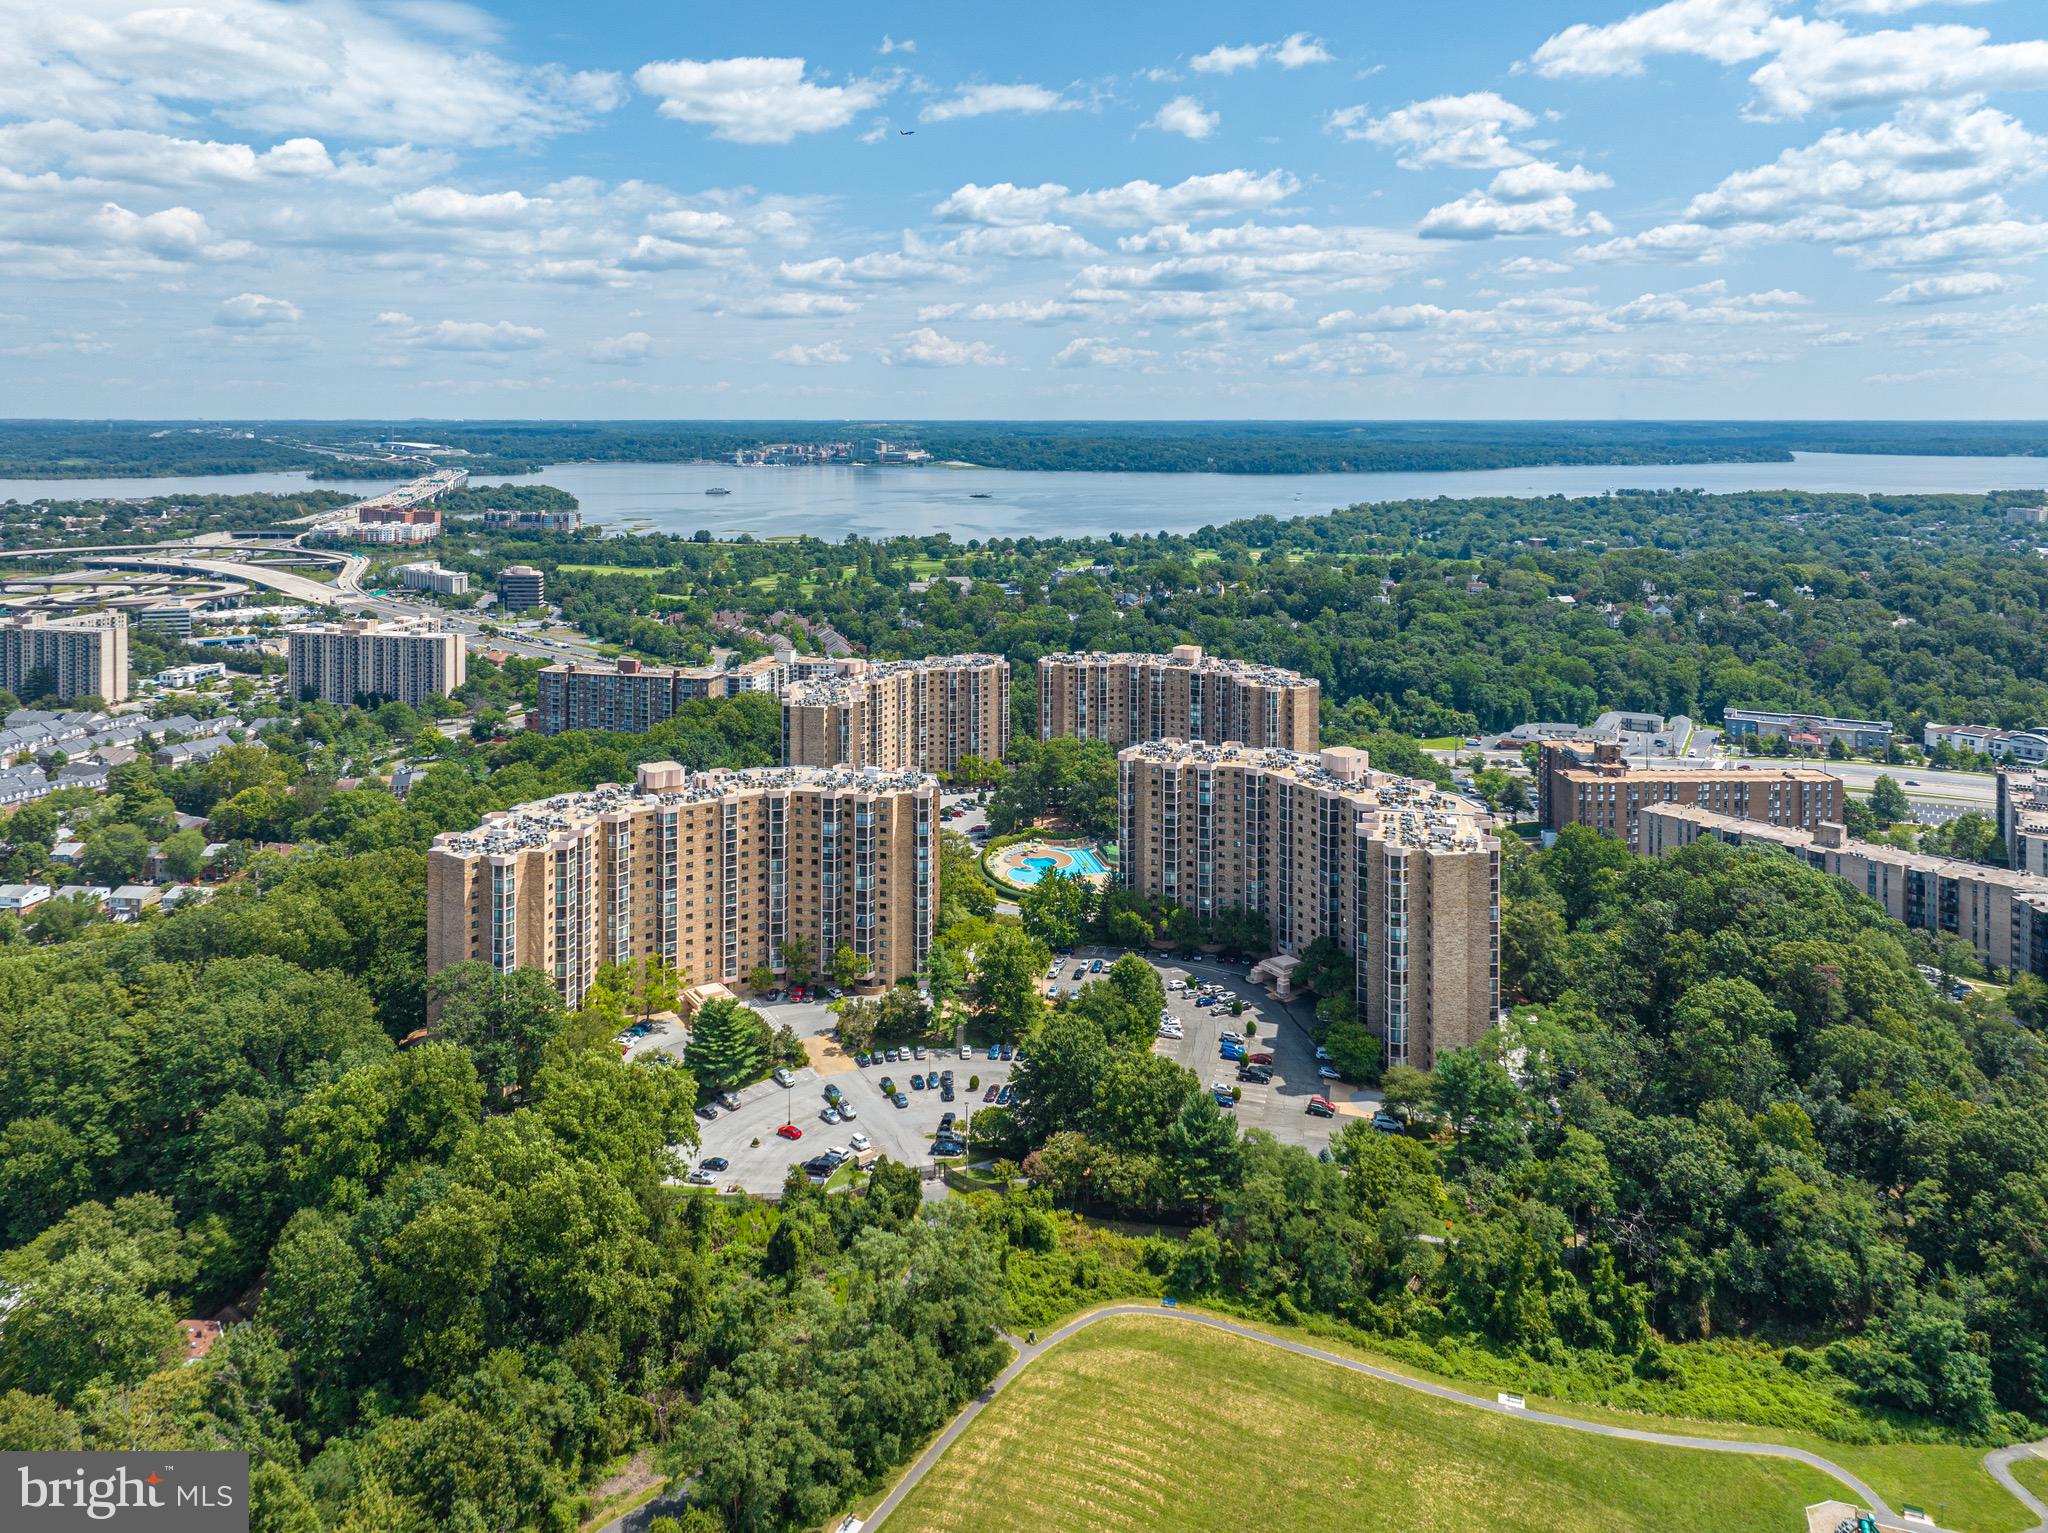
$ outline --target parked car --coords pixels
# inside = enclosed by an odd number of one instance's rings
[[[893,1096],[897,1090],[892,1078],[885,1074],[878,1083],[880,1090],[884,1096]]]
[[[910,1078],[909,1085],[912,1090],[919,1091],[925,1089],[925,1077],[921,1074],[913,1074]]]
[[[824,1123],[837,1125],[841,1120],[840,1115],[836,1108],[828,1105],[821,1112],[820,1117]]]
[[[716,1173],[726,1171],[730,1164],[727,1158],[720,1156],[711,1156],[703,1159],[700,1163],[699,1169]]]
[[[1262,1066],[1242,1065],[1238,1071],[1238,1079],[1242,1082],[1257,1084],[1271,1083],[1272,1075],[1270,1067]]]
[[[920,1044],[913,1046],[912,1052],[914,1059],[921,1061],[926,1057],[926,1049]]]
[[[717,1108],[708,1102],[700,1105],[695,1109],[696,1115],[708,1122],[716,1120],[719,1115]]]
[[[907,1108],[909,1101],[908,1096],[901,1092],[894,1094],[893,1101],[895,1106],[900,1109]]]
[[[983,1098],[984,1103],[994,1103],[998,1096],[1000,1088],[994,1084],[986,1088]]]
[[[719,1107],[727,1111],[737,1111],[741,1105],[740,1098],[729,1089],[718,1093],[714,1099]]]
[[[1398,1118],[1386,1113],[1376,1113],[1372,1121],[1373,1128],[1385,1133],[1403,1133],[1406,1125]]]
[[[938,1126],[941,1133],[950,1129],[956,1120],[956,1115],[952,1112],[945,1112],[941,1118]]]
[[[1104,962],[1100,959],[1095,959],[1092,964],[1090,971],[1094,973],[1100,973],[1104,971]]]
[[[1235,1099],[1228,1088],[1218,1088],[1212,1091],[1212,1099],[1222,1108],[1228,1110],[1234,1110],[1236,1105]]]
[[[1005,1084],[999,1088],[996,1100],[996,1106],[1007,1106],[1012,1101],[1014,1093],[1011,1085]]]
[[[1319,1078],[1333,1081],[1342,1079],[1341,1072],[1330,1064],[1318,1065],[1317,1074]]]
[[[802,1139],[802,1130],[794,1125],[787,1123],[776,1128],[774,1133],[779,1137],[793,1141]]]
[[[849,1145],[856,1153],[868,1150],[871,1146],[871,1142],[865,1132],[856,1132],[850,1138]]]
[[[856,1060],[857,1064],[860,1068],[866,1068],[870,1066],[871,1062],[871,1055],[865,1052],[857,1054]]]
[[[1254,1065],[1271,1066],[1275,1064],[1274,1056],[1268,1051],[1249,1054],[1247,1062]]]
[[[986,1058],[992,1061],[1000,1058],[1000,1043],[992,1043],[988,1048]]]
[[[1016,1056],[1016,1048],[1014,1044],[1004,1042],[1000,1049],[1000,1058],[1005,1061],[1013,1061]]]
[[[684,1180],[688,1183],[694,1185],[712,1185],[715,1181],[715,1175],[708,1170],[700,1168],[690,1172]]]
[[[934,1158],[955,1158],[965,1154],[965,1146],[956,1139],[942,1138],[934,1142],[932,1153]]]
[[[1330,1118],[1334,1116],[1334,1106],[1326,1100],[1320,1097],[1312,1097],[1307,1104],[1306,1109],[1307,1115],[1325,1118]]]
[[[772,1078],[775,1084],[786,1089],[794,1086],[794,1076],[786,1068],[777,1068],[773,1073]]]
[[[1219,1032],[1219,1038],[1224,1041],[1241,1043],[1245,1041],[1244,1036],[1236,1031],[1226,1029]]]
[[[948,1083],[941,1086],[941,1102],[952,1102],[955,1098],[955,1093],[952,1085]]]
[[[969,1060],[973,1058],[973,1051],[970,1046],[963,1043],[959,1049],[959,1058],[963,1060]]]
[[[843,1092],[836,1083],[825,1085],[823,1094],[826,1099],[837,1105],[843,1096]]]

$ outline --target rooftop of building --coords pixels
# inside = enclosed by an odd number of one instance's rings
[[[1728,707],[1724,711],[1724,720],[1750,720],[1801,723],[1830,728],[1892,731],[1895,726],[1889,721],[1837,717],[1796,711]]]
[[[782,767],[714,770],[692,773],[673,761],[640,765],[633,785],[604,784],[590,790],[558,795],[488,815],[476,831],[441,833],[433,843],[435,851],[466,857],[502,855],[543,848],[561,836],[583,831],[613,813],[648,807],[676,807],[747,795],[795,791],[820,791],[878,796],[937,789],[937,778],[917,771],[845,767]]]
[[[1560,775],[1610,779],[1620,777],[1647,782],[1686,782],[1708,777],[1726,777],[1739,780],[1813,782],[1834,781],[1833,775],[1818,766],[1762,763],[1715,758],[1689,760],[1682,764],[1663,759],[1652,764],[1620,753],[1612,740],[1585,739],[1544,741],[1546,748],[1561,748],[1576,761],[1547,768]]]
[[[579,662],[556,662],[543,668],[541,675],[614,677],[622,675],[673,678],[679,676],[703,677],[724,674],[719,666],[710,665],[677,667],[646,664],[630,657],[622,657],[610,664]]]
[[[389,619],[350,618],[339,621],[298,625],[285,630],[290,637],[309,635],[406,636],[443,638],[458,635],[456,630],[441,626],[439,619],[427,617],[405,617]]]
[[[1881,864],[1951,878],[1966,878],[2011,888],[2016,893],[2048,899],[2048,878],[2012,869],[1932,854],[1907,851],[1890,845],[1850,838],[1840,825],[1825,825],[1817,832],[1789,826],[1767,824],[1690,805],[1660,803],[1646,807],[1645,813],[1683,820],[1705,828],[1738,832],[1744,842],[1764,842],[1801,851],[1817,848],[1862,857]]]
[[[999,667],[1007,669],[1008,662],[1004,657],[979,652],[975,653],[855,664],[859,667],[846,674],[810,677],[794,683],[785,693],[785,701],[797,705],[818,706],[850,702],[857,689],[874,682],[899,675],[951,670],[992,670]]]
[[[1319,791],[1341,794],[1354,804],[1372,836],[1395,844],[1431,850],[1467,850],[1490,845],[1491,816],[1473,801],[1440,789],[1428,781],[1372,770],[1368,751],[1350,747],[1328,747],[1314,754],[1227,742],[1215,746],[1196,741],[1156,740],[1125,748],[1119,759],[1179,767],[1230,767],[1278,776]]]
[[[1077,665],[1140,664],[1197,671],[1227,673],[1249,681],[1278,686],[1318,686],[1316,679],[1281,667],[1226,657],[1206,655],[1198,645],[1181,645],[1166,654],[1131,652],[1070,652],[1043,656],[1039,665]]]

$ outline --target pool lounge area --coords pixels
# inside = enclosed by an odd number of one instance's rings
[[[1060,844],[1033,839],[1000,849],[989,857],[990,870],[1001,880],[1017,887],[1033,887],[1049,876],[1085,878],[1095,882],[1110,878],[1110,869],[1095,844],[1083,842]]]

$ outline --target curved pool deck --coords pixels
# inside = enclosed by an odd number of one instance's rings
[[[1026,888],[1038,885],[1046,876],[1077,877],[1098,880],[1107,879],[1111,873],[1095,844],[1086,842],[1065,844],[1035,839],[1000,849],[989,857],[991,871],[1005,883]]]

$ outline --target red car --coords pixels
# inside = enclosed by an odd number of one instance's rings
[[[1270,1066],[1274,1064],[1274,1058],[1271,1053],[1263,1052],[1250,1055],[1246,1062],[1252,1065],[1263,1065]]]
[[[993,1085],[986,1088],[983,1099],[985,1103],[994,1103],[999,1093],[1000,1087]]]
[[[803,1131],[795,1125],[787,1123],[775,1129],[776,1135],[791,1141],[801,1139]]]

